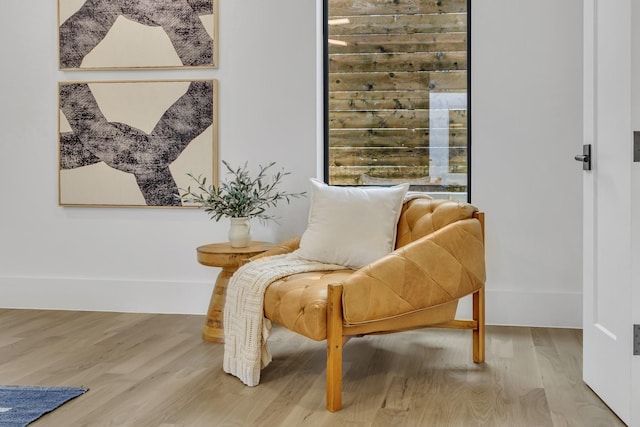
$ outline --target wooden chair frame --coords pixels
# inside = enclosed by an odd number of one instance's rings
[[[352,336],[343,335],[343,322],[342,299],[343,285],[338,283],[328,285],[327,318],[327,357],[326,380],[326,405],[328,410],[332,412],[339,411],[342,407],[342,348]],[[419,328],[429,327],[463,329],[472,329],[473,351],[473,362],[478,363],[483,363],[485,359],[485,291],[484,285],[472,294],[472,308],[473,312],[471,320],[461,320],[455,319],[445,323],[420,326]],[[484,241],[484,213],[476,212],[473,217],[480,221]]]

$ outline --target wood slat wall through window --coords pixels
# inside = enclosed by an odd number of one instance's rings
[[[468,67],[467,0],[328,0],[329,27],[329,77],[328,81],[329,137],[329,183],[340,185],[352,185],[411,182],[444,191],[466,191],[467,155],[467,111],[466,100]],[[439,135],[438,156],[433,143],[434,135]],[[454,99],[435,94],[459,94]],[[437,105],[430,105],[430,99],[441,99]],[[448,104],[450,98],[458,101]]]

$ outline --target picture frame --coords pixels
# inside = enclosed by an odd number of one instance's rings
[[[177,196],[180,188],[186,188],[194,182],[187,174],[207,177],[207,181],[217,186],[217,135],[218,129],[217,116],[218,82],[214,79],[202,80],[108,81],[71,81],[59,83],[59,206],[181,207],[182,203]]]
[[[125,0],[58,0],[58,41],[60,70],[105,70],[161,68],[218,68],[218,0],[137,0],[133,2]]]

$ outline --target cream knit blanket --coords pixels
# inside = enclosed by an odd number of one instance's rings
[[[342,266],[306,260],[299,257],[294,253],[260,258],[244,265],[232,276],[228,285],[224,313],[224,349],[223,370],[237,377],[248,386],[257,386],[260,380],[260,371],[272,361],[266,342],[271,329],[271,322],[263,315],[264,294],[267,287],[276,280],[294,274],[313,271],[324,271],[346,269]]]

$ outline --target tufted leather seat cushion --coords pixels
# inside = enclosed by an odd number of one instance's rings
[[[304,273],[292,275],[271,284],[265,292],[264,311],[265,317],[276,323],[284,326],[288,329],[317,341],[321,341],[327,339],[327,285],[333,283],[340,283],[353,274],[354,270],[342,270],[338,271]],[[360,323],[351,325],[345,325],[345,332],[352,335],[365,334],[393,330],[409,329],[421,325],[443,323],[454,318],[459,301],[455,300],[438,306],[416,311],[393,318]]]
[[[312,272],[292,275],[272,283],[266,290],[264,303],[265,317],[294,331],[315,340],[326,340],[327,284],[344,282],[355,270],[338,270],[336,271]]]

